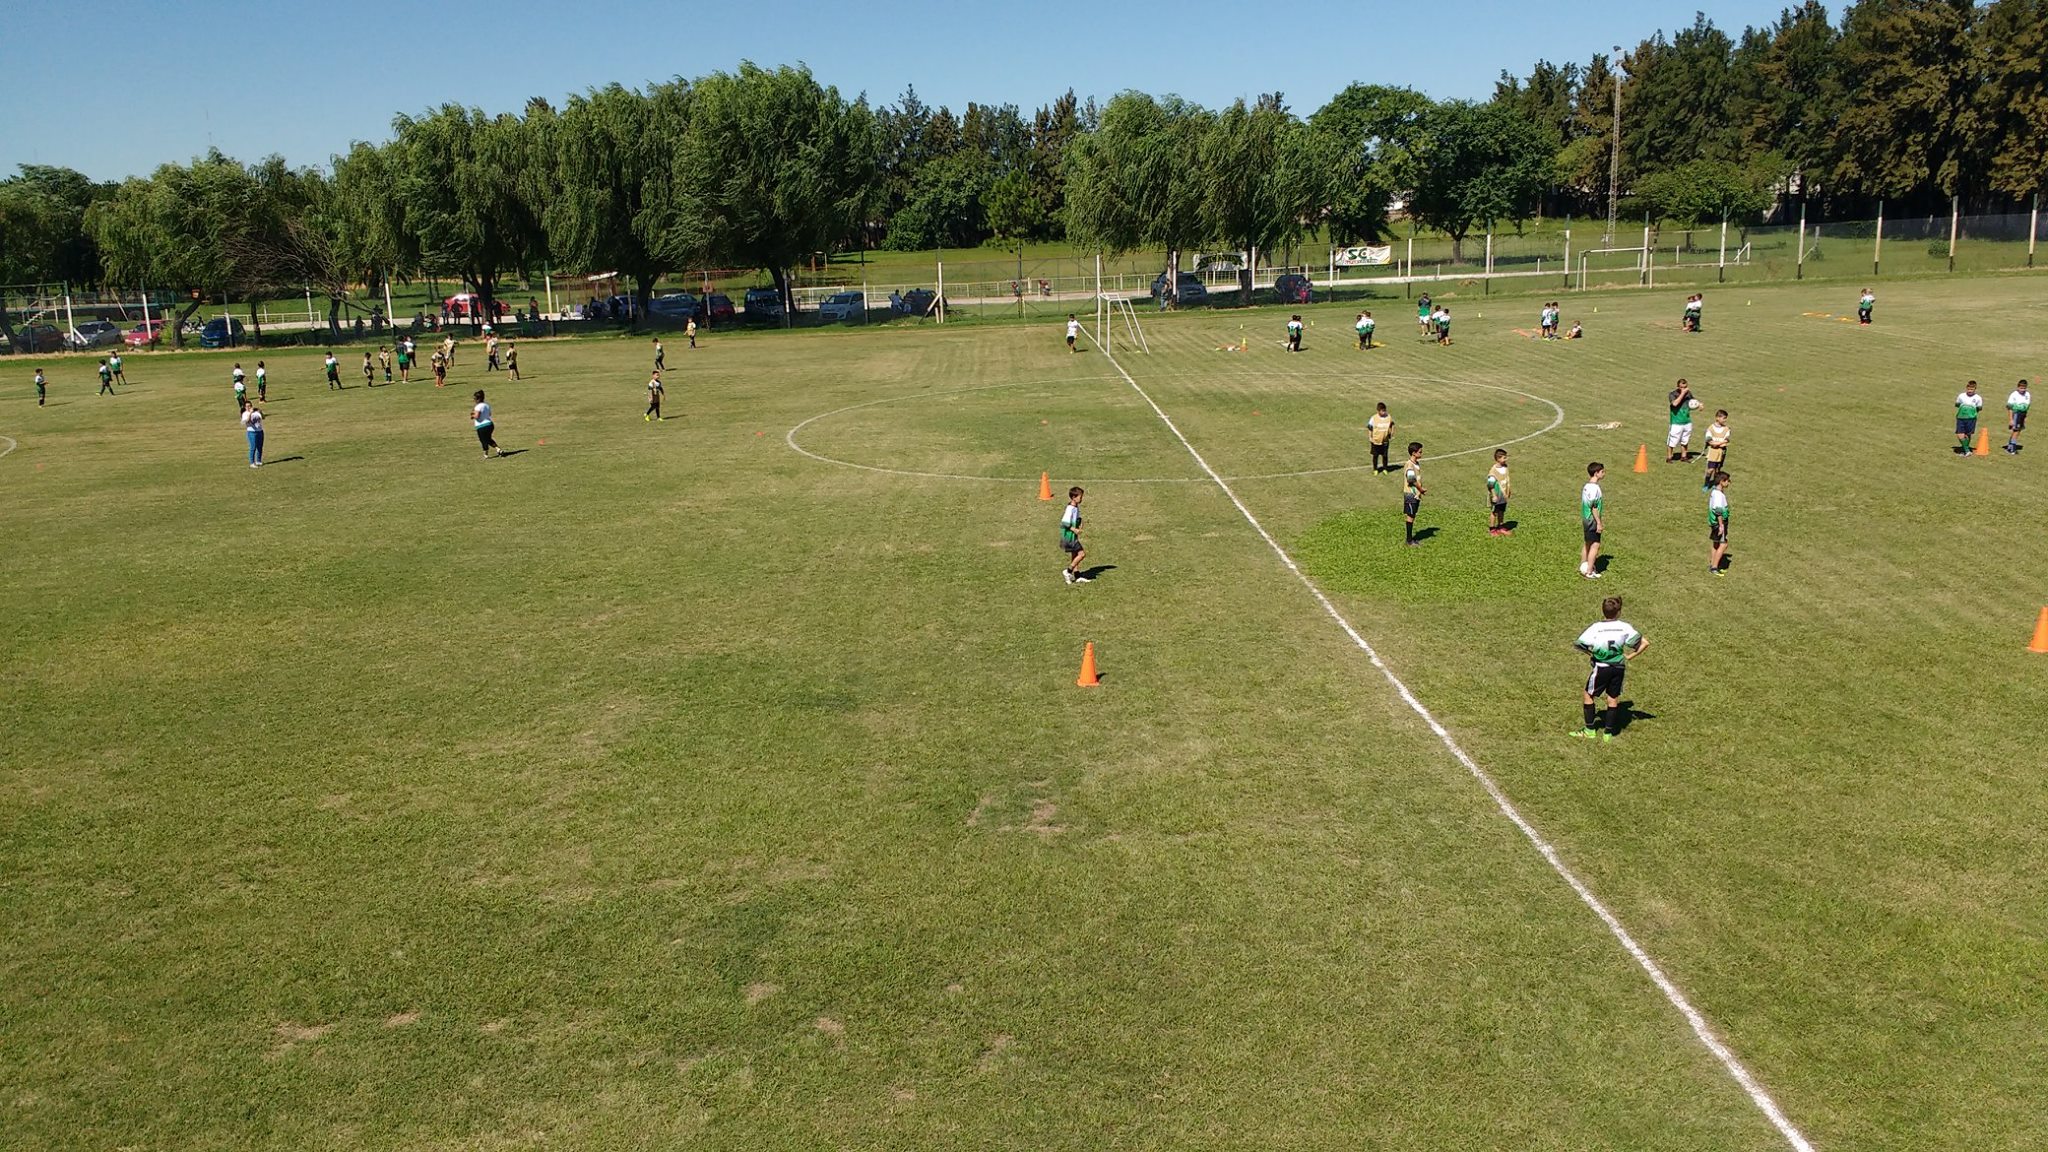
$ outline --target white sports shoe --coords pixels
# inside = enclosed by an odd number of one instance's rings
[[[1074,572],[1070,569],[1062,569],[1064,582],[1068,584],[1074,583],[1076,578]]]
[[[1092,577],[1082,576],[1074,576],[1074,583],[1081,583],[1092,582]]]

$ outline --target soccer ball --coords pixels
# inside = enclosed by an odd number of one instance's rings
[[[1689,398],[1688,405],[1689,410],[1698,410],[1703,407],[1702,403],[1697,397]]]

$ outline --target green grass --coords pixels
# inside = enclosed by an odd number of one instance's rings
[[[641,422],[644,340],[521,341],[523,383],[485,378],[467,354],[451,388],[323,389],[316,352],[271,354],[270,467],[246,469],[222,354],[131,355],[127,393],[95,398],[89,364],[55,361],[50,407],[36,409],[19,363],[0,386],[0,604],[0,1080],[9,1148],[1617,1148],[1778,1149],[1782,1142],[1603,929],[1297,582],[1102,355],[1067,356],[1052,325],[718,334],[693,353],[669,342],[671,421]],[[1568,299],[1587,341],[1533,343],[1533,299],[1461,298],[1455,347],[1422,344],[1391,301],[1374,352],[1348,348],[1350,307],[1315,307],[1306,354],[1281,354],[1279,309],[1145,318],[1153,353],[1119,358],[1244,501],[1672,975],[1806,1134],[1825,1150],[2040,1147],[2047,797],[2035,735],[2048,659],[2023,651],[2043,589],[2037,455],[1953,458],[1947,404],[1967,374],[1998,399],[2047,352],[2039,284],[2015,277],[1888,283],[1874,329],[1818,317],[1854,304],[1838,284],[1712,291],[1704,334],[1676,332],[1677,293]],[[1627,470],[1678,374],[1734,415],[1732,571],[1709,578],[1696,466]],[[1377,399],[1433,457],[1550,430],[1513,446],[1516,537],[1484,536],[1483,452],[1431,461],[1424,548],[1399,549],[1398,481],[1352,468]],[[1652,641],[1627,686],[1639,716],[1611,747],[1569,741],[1584,665],[1567,645],[1612,592]],[[1086,486],[1092,585],[1064,587],[1038,472]],[[1589,458],[1610,464],[1610,571],[1598,586],[1576,577],[1575,492]],[[488,387],[511,459],[480,461],[465,418],[470,388]],[[1105,684],[1072,685],[1083,642],[1095,642]]]

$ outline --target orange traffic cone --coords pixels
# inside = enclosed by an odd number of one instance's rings
[[[1972,453],[1977,456],[1989,456],[1989,449],[1988,428],[1983,428],[1978,431],[1978,436]]]
[[[1088,642],[1084,649],[1084,654],[1076,686],[1086,687],[1099,685],[1099,677],[1097,673],[1092,642]],[[2048,623],[2048,613],[2044,613],[2044,623]]]
[[[2048,654],[2048,607],[2044,607],[2039,616],[2032,640],[2027,651],[2034,653]]]
[[[1042,501],[1049,501],[1054,499],[1049,480],[1049,473],[1042,472],[1038,498]]]
[[[1646,444],[1641,444],[1633,466],[1633,473],[1647,473],[1649,469]]]

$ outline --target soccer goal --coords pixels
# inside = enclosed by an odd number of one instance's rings
[[[1121,339],[1128,350],[1149,354],[1149,348],[1142,327],[1128,298],[1099,292],[1097,300],[1095,334],[1097,344],[1106,351],[1114,351],[1113,343]]]
[[[1612,256],[1622,258],[1612,261],[1601,261],[1603,271],[1630,268],[1637,274],[1639,285],[1654,286],[1653,261],[1651,257],[1652,249],[1644,246],[1603,248],[1585,250],[1580,253],[1579,288],[1583,292],[1587,286],[1590,256]]]

